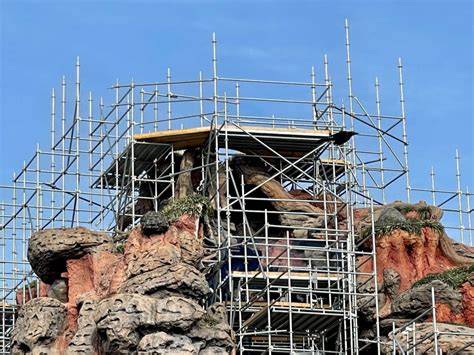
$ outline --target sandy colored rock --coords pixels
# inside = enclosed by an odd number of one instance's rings
[[[201,351],[222,353],[219,344],[225,349],[229,347],[230,329],[223,317],[222,324],[215,329],[204,324],[194,327],[206,312],[195,300],[200,300],[210,292],[206,279],[200,270],[204,249],[202,245],[203,226],[196,217],[183,215],[157,234],[155,229],[148,236],[143,231],[143,226],[137,227],[117,241],[122,243],[126,240],[123,254],[117,250],[108,234],[92,232],[84,228],[58,229],[40,232],[32,238],[29,250],[32,262],[42,277],[49,281],[51,285],[40,283],[41,296],[47,294],[55,298],[36,298],[21,310],[28,315],[19,317],[16,329],[16,346],[20,353],[29,351],[30,347],[45,353],[78,354],[135,353],[141,340],[141,352],[186,353],[197,354]],[[159,228],[160,221],[150,220],[145,228]],[[195,328],[196,338],[187,337],[191,330]],[[20,302],[28,297],[37,297],[37,293],[20,297]],[[25,322],[25,318],[33,318],[33,322]],[[30,310],[36,301],[38,306]],[[58,310],[51,310],[54,305]]]
[[[60,278],[60,274],[66,270],[66,260],[75,259],[97,251],[110,251],[114,250],[112,240],[107,233],[90,231],[86,228],[81,227],[73,228],[51,229],[39,231],[32,235],[29,241],[28,250],[28,259],[33,270],[40,279],[46,283],[50,284]]]
[[[180,167],[181,172],[178,177],[176,181],[175,188],[175,198],[178,199],[183,198],[193,193],[192,170],[194,163],[194,150],[186,150],[181,158]]]
[[[199,355],[227,355],[231,353],[220,347],[213,346],[209,346],[202,349],[199,353]]]
[[[279,217],[280,222],[282,226],[286,226],[290,228],[296,228],[292,231],[291,235],[296,238],[307,238],[311,236],[312,231],[307,228],[312,228],[314,229],[320,227],[320,221],[319,217],[312,217],[304,215],[285,214],[281,214]]]
[[[171,265],[165,265],[148,272],[143,273],[125,281],[120,290],[121,293],[132,293],[148,295],[152,295],[164,291],[171,291],[197,299],[209,294],[209,286],[204,276],[195,267],[182,263],[176,263]]]
[[[217,348],[223,351],[222,353],[230,353],[234,347],[234,342],[232,336],[232,330],[226,319],[226,312],[225,307],[222,303],[217,303],[212,305],[206,310],[206,314],[195,324],[188,334],[188,336],[192,338],[194,342],[202,340],[206,347],[210,347]]]
[[[41,297],[32,300],[20,308],[15,327],[12,334],[12,339],[11,348],[13,354],[44,353],[49,354],[54,353],[58,353],[63,349],[64,343],[63,333],[66,328],[66,307],[59,301],[53,298]]]
[[[277,180],[271,179],[271,175],[265,171],[263,167],[252,165],[243,158],[243,157],[239,159],[235,158],[233,164],[234,169],[237,177],[237,181],[240,181],[240,176],[243,176],[245,183],[249,185],[259,186],[260,191],[273,200],[271,202],[275,209],[281,211],[300,211],[314,214],[314,217],[318,218],[318,226],[322,226],[324,222],[323,210],[307,202],[297,201],[291,201],[292,197],[289,192],[285,190]]]
[[[198,349],[196,349],[191,340],[191,339],[184,335],[173,335],[162,332],[148,334],[143,337],[138,346],[138,354],[143,355],[147,354],[164,355],[170,354],[181,355],[194,355],[198,354]]]
[[[400,274],[395,270],[388,268],[383,271],[383,281],[382,286],[379,291],[379,317],[383,318],[391,314],[392,310],[392,302],[394,298],[398,295],[400,286]]]
[[[319,208],[325,211],[327,215],[337,215],[337,219],[343,220],[347,218],[347,205],[340,197],[330,193],[323,193],[319,194],[316,198],[312,195],[306,191],[299,189],[289,190],[289,194],[295,199],[304,200],[316,200],[309,202],[314,206]]]
[[[135,351],[144,332],[149,333],[160,330],[175,329],[187,330],[204,315],[204,310],[194,301],[181,297],[169,297],[162,299],[157,299],[142,295],[128,294],[119,294],[103,300],[98,303],[94,316],[102,346],[105,352],[130,352]]]
[[[79,315],[77,322],[77,331],[68,346],[66,353],[66,355],[87,354],[93,354],[97,353],[96,347],[98,346],[97,339],[97,327],[94,318],[94,314],[96,306],[96,301],[88,300],[83,302],[80,308]]]
[[[357,305],[359,308],[359,316],[363,319],[371,323],[375,321],[377,315],[376,310],[376,299],[370,294],[374,294],[375,290],[375,286],[373,278],[365,275],[360,275],[357,280],[357,292],[368,295],[362,295],[357,298]],[[384,303],[384,294],[379,292],[379,305]]]
[[[438,344],[443,354],[452,354],[459,350],[464,349],[460,354],[472,354],[474,351],[474,345],[473,341],[474,337],[474,329],[469,327],[443,323],[437,323],[437,330],[441,333],[438,337]],[[419,354],[434,354],[434,344],[433,337],[429,337],[418,344],[416,349]],[[416,323],[416,341],[420,340],[429,334],[433,332],[433,323]],[[412,332],[402,332],[401,334],[397,334],[396,338],[400,344],[407,344],[407,336],[411,344],[413,341]],[[382,344],[382,354],[392,354],[393,352],[392,343],[393,335],[391,331],[388,337],[389,341],[385,344]]]

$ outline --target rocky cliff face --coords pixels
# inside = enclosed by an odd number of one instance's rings
[[[379,316],[382,340],[387,342],[382,348],[383,352],[392,353],[391,343],[393,338],[392,325],[402,326],[432,307],[432,287],[435,293],[437,321],[440,331],[452,332],[452,335],[444,334],[440,339],[440,347],[444,352],[449,353],[467,346],[474,336],[474,249],[455,242],[448,237],[439,221],[443,212],[438,208],[421,203],[409,205],[398,202],[375,209],[373,216],[368,209],[359,209],[355,211],[355,226],[362,238],[368,231],[373,219],[375,227],[375,245],[377,260],[375,267],[377,272],[379,295]],[[375,322],[375,304],[360,299],[362,319],[362,333],[374,336],[372,328]],[[417,322],[416,339],[420,340],[433,329],[431,313]],[[359,271],[364,272],[372,271],[374,267],[370,258],[359,258]],[[433,350],[432,339],[422,341],[420,352]],[[404,332],[395,336],[401,344],[406,344],[408,334]],[[364,277],[359,277],[360,291],[364,291]],[[366,247],[373,239],[369,237],[365,242]]]
[[[192,216],[201,212],[203,204],[198,195],[190,195],[187,205],[164,207],[173,218],[172,224],[160,213],[149,213],[144,216],[140,226],[131,230],[123,240],[113,240],[107,234],[81,228],[40,231],[31,237],[28,255],[32,268],[41,280],[38,292],[29,294],[17,293],[17,303],[21,305],[12,343],[13,353],[58,353],[77,354],[133,353],[176,354],[227,354],[234,350],[233,332],[227,323],[224,306],[217,304],[204,308],[204,300],[211,292],[204,276],[206,257],[202,243],[203,238],[212,238],[215,228],[209,218],[198,219]],[[396,202],[370,210],[366,208],[356,209],[352,221],[358,237],[357,244],[362,250],[376,248],[377,264],[368,256],[357,259],[359,273],[376,271],[379,294],[377,315],[374,299],[359,297],[359,330],[361,337],[375,338],[374,327],[377,316],[380,320],[383,351],[391,353],[391,340],[395,337],[401,342],[406,342],[405,334],[392,334],[392,324],[401,325],[418,316],[431,307],[431,288],[435,289],[437,320],[440,328],[461,335],[453,339],[444,333],[439,343],[444,352],[451,352],[465,347],[470,336],[474,336],[474,249],[455,242],[447,236],[440,222],[442,210],[422,203],[412,205]],[[322,226],[346,230],[349,222],[347,205],[333,196],[318,196],[320,203],[305,201],[315,199],[307,191],[297,190],[287,191],[261,166],[253,165],[244,160],[234,164],[234,171],[242,176],[246,184],[255,185],[265,182],[258,193],[271,198],[272,202],[264,206],[256,204],[249,210],[267,208],[278,212],[277,218],[271,222],[282,227],[275,231],[274,239],[282,238],[268,248],[257,248],[252,252],[279,258],[272,266],[307,266],[309,259],[315,268],[326,256],[315,249],[292,248],[288,254],[288,244],[304,246],[305,239],[325,239],[318,231]],[[419,319],[418,337],[428,334],[432,319],[429,315]],[[175,192],[186,196],[193,187],[189,175]],[[366,279],[359,276],[359,292],[374,291]],[[249,218],[253,230],[261,230],[261,220]],[[423,349],[430,349],[429,340],[423,340]],[[241,227],[235,220],[236,236]],[[191,154],[183,164],[191,164]],[[291,213],[304,210],[308,215]],[[331,217],[324,220],[322,211]],[[286,230],[285,236],[279,230]]]
[[[84,228],[54,229],[38,232],[31,237],[28,254],[32,268],[41,280],[40,294],[20,308],[12,340],[12,352],[16,354],[38,353],[79,354],[133,353],[174,354],[230,354],[234,348],[233,333],[226,320],[225,309],[221,304],[214,304],[206,309],[202,306],[204,298],[211,291],[202,272],[201,261],[204,254],[198,234],[199,224],[194,217],[183,215],[171,224],[159,213],[148,213],[142,220],[141,226],[132,230],[126,241],[114,243],[105,233],[92,232]],[[23,299],[20,292],[16,300],[21,303]]]

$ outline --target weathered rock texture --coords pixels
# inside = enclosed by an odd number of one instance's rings
[[[167,213],[146,212],[152,207],[150,200],[139,200],[134,208],[144,214],[140,226],[131,230],[125,238],[118,238],[116,245],[107,234],[89,231],[84,228],[47,230],[36,233],[30,240],[28,255],[32,268],[42,281],[35,292],[16,294],[19,305],[29,301],[21,308],[12,343],[13,350],[18,353],[34,352],[80,354],[128,353],[181,354],[227,354],[234,350],[234,339],[222,305],[214,305],[205,310],[200,304],[211,292],[204,275],[206,257],[202,243],[217,234],[217,227],[208,216],[194,217],[197,211],[203,211],[204,203],[196,210],[177,209],[179,215],[172,217]],[[357,298],[360,337],[375,337],[374,326],[376,319],[380,320],[382,337],[390,340],[392,322],[400,326],[431,308],[431,288],[435,289],[437,320],[441,329],[447,329],[460,336],[441,336],[440,347],[448,353],[462,348],[473,331],[474,323],[474,269],[461,269],[474,264],[474,249],[454,242],[447,236],[439,222],[442,216],[442,210],[422,202],[411,205],[397,202],[371,210],[367,208],[355,209],[353,218],[348,218],[349,208],[339,197],[328,194],[313,196],[310,191],[284,188],[269,167],[247,157],[238,156],[229,161],[233,180],[244,181],[254,198],[249,200],[249,210],[271,210],[268,234],[262,233],[264,224],[259,213],[244,221],[236,219],[224,227],[236,232],[232,240],[239,253],[255,256],[245,267],[255,269],[271,262],[271,268],[306,267],[336,270],[342,266],[333,246],[328,248],[328,230],[338,229],[331,237],[333,243],[344,242],[354,226],[360,249],[376,249],[376,262],[368,255],[358,259],[358,291],[364,295]],[[179,159],[180,174],[174,193],[184,199],[192,196],[201,176],[192,172],[196,152],[187,151]],[[225,201],[225,174],[219,174],[221,180],[212,182],[208,190]],[[430,314],[419,320],[417,334],[420,338],[430,330]],[[241,236],[252,233],[259,246],[242,243]],[[432,350],[432,339],[422,342],[420,353]],[[431,275],[453,269],[455,279]],[[263,237],[270,237],[274,244],[264,248]],[[378,303],[372,296],[377,286],[379,292]],[[366,276],[376,270],[377,281]],[[397,335],[399,342],[406,342],[404,333]],[[132,221],[118,221],[122,228]],[[383,351],[391,351],[388,341]],[[307,246],[320,246],[317,251]]]
[[[95,232],[90,231],[85,228],[79,227],[78,228],[62,229],[52,229],[40,231],[34,234],[29,240],[28,259],[34,271],[41,280],[46,283],[51,283],[58,278],[63,271],[66,271],[65,265],[67,260],[81,257],[85,255],[100,251],[109,251],[113,250],[113,246],[111,238],[105,233]]]
[[[130,353],[135,351],[142,335],[156,330],[187,331],[198,320],[203,316],[204,310],[194,300],[173,296],[157,299],[146,296],[129,294],[120,294],[103,300],[98,304],[94,317],[99,335],[102,340],[103,350],[108,353],[119,352],[125,352]]]
[[[442,323],[438,323],[437,328],[440,333],[438,337],[438,351],[443,354],[453,354],[457,352],[460,354],[472,354],[474,351],[474,346],[473,342],[474,336],[474,329],[469,327],[458,325]],[[413,332],[406,331],[396,335],[395,337],[399,344],[412,344],[415,342],[419,342],[416,348],[416,352],[422,354],[435,354],[433,338],[429,336],[433,331],[433,325],[430,321],[425,323],[416,323],[415,341],[413,343]],[[392,344],[394,336],[391,331],[388,337],[388,341],[382,346],[382,353],[387,354],[393,354],[393,348]],[[426,337],[422,342],[421,340]]]
[[[450,353],[467,346],[469,337],[474,337],[474,279],[474,249],[454,242],[447,236],[439,222],[443,213],[438,207],[428,206],[422,202],[412,205],[396,203],[374,209],[373,216],[369,209],[355,209],[355,226],[363,248],[372,247],[372,233],[367,233],[373,222],[375,226],[375,247],[377,259],[376,269],[378,277],[377,281],[379,292],[379,316],[382,337],[388,336],[388,343],[382,349],[382,353],[391,353],[392,323],[400,327],[432,307],[432,288],[434,289],[437,319],[439,330],[453,331],[453,335],[443,334],[440,338],[440,347],[444,353]],[[369,335],[375,321],[376,311],[374,298],[362,297],[357,300],[362,312],[361,332]],[[416,323],[416,338],[420,339],[432,330],[430,312]],[[358,260],[360,272],[371,272],[374,268],[371,258],[361,258]],[[358,281],[360,292],[371,292],[375,283],[365,282],[369,278],[360,276]],[[416,350],[421,353],[433,352],[433,337],[424,341]],[[407,333],[397,334],[397,340],[402,344],[406,344]],[[460,325],[453,325],[448,323],[456,323]],[[465,351],[474,351],[474,348]]]
[[[26,296],[18,294],[16,299],[22,303],[28,302],[21,307],[13,336],[12,349],[14,353],[100,354],[117,353],[193,354],[230,353],[234,347],[231,329],[227,323],[224,307],[212,306],[207,311],[200,305],[210,291],[207,281],[201,271],[201,260],[204,255],[202,243],[198,236],[199,218],[185,215],[170,224],[161,213],[147,213],[140,226],[131,231],[125,243],[118,248],[105,233],[92,232],[84,228],[62,229],[41,231],[31,237],[28,253],[32,268],[42,281],[39,288],[40,292]]]
[[[60,348],[64,342],[64,332],[66,328],[66,317],[67,311],[65,306],[59,300],[45,297],[33,299],[20,309],[18,316],[17,322],[12,335],[12,353],[18,354],[25,353],[53,353],[55,349]]]

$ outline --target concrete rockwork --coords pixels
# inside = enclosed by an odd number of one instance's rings
[[[201,305],[210,291],[205,277],[199,269],[204,252],[196,230],[199,226],[195,217],[183,216],[170,225],[164,216],[159,213],[149,213],[142,218],[142,223],[121,240],[123,246],[121,251],[106,233],[90,231],[84,228],[58,229],[41,231],[31,236],[28,253],[33,271],[41,278],[40,294],[21,307],[13,335],[12,352],[16,354],[106,354],[110,353],[125,354],[230,354],[235,346],[231,329],[226,320],[224,307],[212,306],[206,311]]]

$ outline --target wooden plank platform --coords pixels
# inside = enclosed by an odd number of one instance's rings
[[[137,141],[141,141],[157,143],[162,143],[173,144],[175,149],[179,150],[193,148],[203,145],[209,137],[210,131],[210,127],[197,127],[187,129],[159,131],[140,134],[135,134],[133,138]]]
[[[229,125],[220,129],[219,147],[224,147],[226,143],[223,135],[227,135],[227,144],[229,148],[244,152],[254,151],[263,154],[268,154],[270,151],[257,141],[257,139],[273,149],[286,156],[301,156],[310,151],[321,144],[320,140],[326,138],[331,134],[329,130],[324,130],[293,128],[242,126]],[[170,130],[153,132],[133,135],[136,141],[172,144],[177,150],[201,147],[206,143],[213,128],[209,127],[202,127],[174,130]]]
[[[293,321],[294,330],[315,329],[322,323],[330,323],[334,322],[335,318],[343,316],[342,310],[334,310],[327,305],[322,306],[314,304],[312,308],[311,304],[298,302],[291,302],[291,314]],[[276,329],[287,328],[289,320],[289,302],[275,302],[268,306],[264,301],[260,303],[265,304],[242,323],[243,328],[251,327],[257,329],[266,329],[268,325],[268,312],[270,313],[272,328]]]

